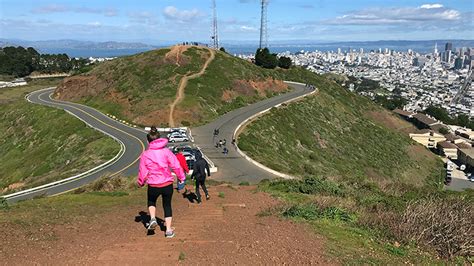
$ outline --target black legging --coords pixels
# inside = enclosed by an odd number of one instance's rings
[[[148,186],[147,196],[148,200],[148,207],[152,206],[156,206],[156,202],[158,197],[161,195],[162,197],[162,204],[164,211],[164,216],[165,218],[172,217],[172,208],[171,204],[173,192],[173,185],[171,184],[168,186],[160,188]]]
[[[196,179],[196,195],[199,200],[201,200],[201,198],[199,186],[201,186],[206,196],[208,195],[208,193],[205,183],[205,179],[201,180]]]

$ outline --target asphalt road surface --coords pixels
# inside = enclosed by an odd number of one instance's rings
[[[235,110],[224,115],[209,124],[193,129],[192,131],[195,143],[214,163],[219,171],[214,175],[218,180],[229,181],[235,183],[246,181],[250,183],[257,183],[264,179],[272,179],[278,177],[273,174],[256,166],[241,156],[234,148],[231,143],[235,129],[248,118],[262,111],[279,104],[310,93],[311,91],[303,85],[293,84],[287,84],[294,89],[290,92],[255,103],[251,105]],[[226,156],[223,152],[223,148],[215,148],[215,143],[222,139],[226,139],[229,152]],[[214,129],[219,129],[219,135],[215,137],[213,135]]]
[[[44,188],[28,193],[8,198],[9,203],[41,196],[58,195],[73,190],[91,182],[105,175],[115,175],[119,174],[134,175],[138,172],[138,158],[147,145],[145,130],[130,127],[112,119],[93,108],[79,104],[51,99],[54,88],[49,88],[31,93],[27,98],[32,103],[63,109],[82,120],[92,127],[114,137],[123,144],[124,152],[114,163],[77,179]],[[275,176],[259,168],[239,155],[231,146],[233,132],[243,121],[261,111],[300,96],[312,92],[304,86],[289,84],[294,90],[284,94],[250,105],[228,113],[207,125],[192,130],[195,142],[214,163],[218,168],[219,172],[215,175],[218,179],[236,182],[247,181],[254,183],[266,178],[274,178]],[[220,128],[219,138],[226,138],[229,149],[229,154],[225,155],[214,147],[213,129]]]
[[[54,92],[54,88],[51,88],[31,93],[27,98],[30,102],[62,109],[64,109],[85,122],[90,126],[106,133],[114,137],[123,143],[124,153],[114,163],[81,178],[72,180],[68,182],[38,190],[30,193],[8,198],[8,202],[15,202],[20,200],[29,199],[40,196],[54,195],[66,192],[75,189],[91,182],[105,175],[116,175],[121,173],[125,175],[132,175],[137,173],[138,167],[138,159],[146,144],[146,132],[140,129],[129,127],[114,120],[94,109],[83,105],[67,102],[57,101],[50,98],[50,95]],[[90,169],[82,169],[86,171]]]

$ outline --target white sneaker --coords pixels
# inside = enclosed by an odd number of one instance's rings
[[[152,218],[149,223],[148,228],[147,226],[147,230],[154,230],[158,225],[157,220],[156,222],[156,218]]]

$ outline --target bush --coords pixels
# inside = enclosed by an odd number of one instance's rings
[[[79,194],[87,192],[114,192],[128,190],[132,188],[136,187],[135,181],[129,178],[120,176],[112,177],[104,176],[92,183],[75,190],[74,194]]]
[[[320,193],[334,195],[343,195],[344,193],[342,186],[328,180],[324,178],[320,178],[315,176],[306,177],[301,181],[299,183],[299,189],[298,187],[299,192],[306,194],[318,194]]]
[[[279,62],[276,54],[270,54],[270,52],[268,48],[265,48],[261,49],[257,49],[257,51],[255,57],[255,61],[256,65],[263,67],[263,68],[272,69],[276,68],[279,64]]]
[[[0,209],[8,209],[9,207],[9,205],[6,199],[2,197],[0,197]]]
[[[286,217],[301,218],[308,220],[326,219],[338,221],[349,222],[355,222],[355,216],[350,214],[346,211],[338,207],[329,207],[321,209],[320,207],[315,204],[311,203],[310,204],[296,205],[291,206],[283,210],[282,215]]]
[[[462,197],[435,197],[433,196],[428,198],[410,202],[394,230],[399,237],[409,242],[413,241],[419,244],[430,245],[444,258],[452,258],[456,256],[474,256],[474,215],[474,203],[472,198],[466,200]]]
[[[279,63],[278,61],[278,66],[281,68],[288,69],[292,66],[292,62],[290,58],[289,57],[285,57],[283,56],[278,59]]]

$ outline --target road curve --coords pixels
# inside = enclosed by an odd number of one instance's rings
[[[56,88],[48,88],[31,93],[27,97],[27,101],[37,104],[63,109],[83,121],[91,127],[115,138],[121,145],[123,150],[122,154],[118,154],[117,158],[112,163],[81,177],[55,185],[33,190],[29,192],[7,197],[7,202],[15,202],[21,200],[29,199],[40,196],[45,196],[60,194],[75,189],[91,182],[104,175],[115,175],[123,173],[125,175],[132,175],[137,173],[138,165],[137,161],[141,153],[146,148],[146,136],[145,131],[127,126],[112,119],[100,112],[90,107],[79,104],[55,100],[50,97]]]
[[[292,100],[299,97],[315,92],[307,88],[304,84],[287,83],[293,90],[287,93],[264,100],[233,111],[222,116],[216,120],[206,125],[193,129],[193,136],[195,140],[195,144],[212,160],[219,170],[214,176],[217,180],[229,181],[235,183],[246,181],[250,183],[257,183],[264,179],[271,179],[279,177],[257,166],[246,159],[230,144],[235,130],[250,117],[267,109]],[[221,139],[226,139],[229,152],[227,155],[223,155],[222,149],[215,148],[215,143]],[[213,133],[214,129],[219,129],[219,136],[213,138]]]
[[[91,182],[106,174],[116,175],[122,173],[126,175],[136,175],[138,168],[138,158],[146,146],[146,136],[145,131],[127,126],[110,118],[93,108],[79,104],[55,100],[51,98],[54,88],[48,88],[31,93],[27,96],[27,100],[33,103],[63,109],[80,119],[91,127],[104,133],[114,138],[123,145],[124,150],[123,154],[119,154],[114,162],[79,178],[38,189],[34,189],[29,192],[7,197],[7,202],[15,202],[21,200],[29,199],[39,196],[47,196],[61,194],[73,190]],[[264,110],[313,92],[303,85],[288,83],[294,89],[289,92],[230,112],[210,123],[192,130],[196,145],[212,160],[219,170],[213,177],[217,179],[234,182],[248,181],[254,183],[266,178],[270,179],[276,176],[258,167],[241,156],[236,150],[232,148],[230,143],[236,128],[250,117]],[[221,150],[214,147],[215,140],[224,138],[228,141],[229,155],[224,155]],[[217,139],[213,138],[213,131],[216,127],[220,129],[220,133]]]

